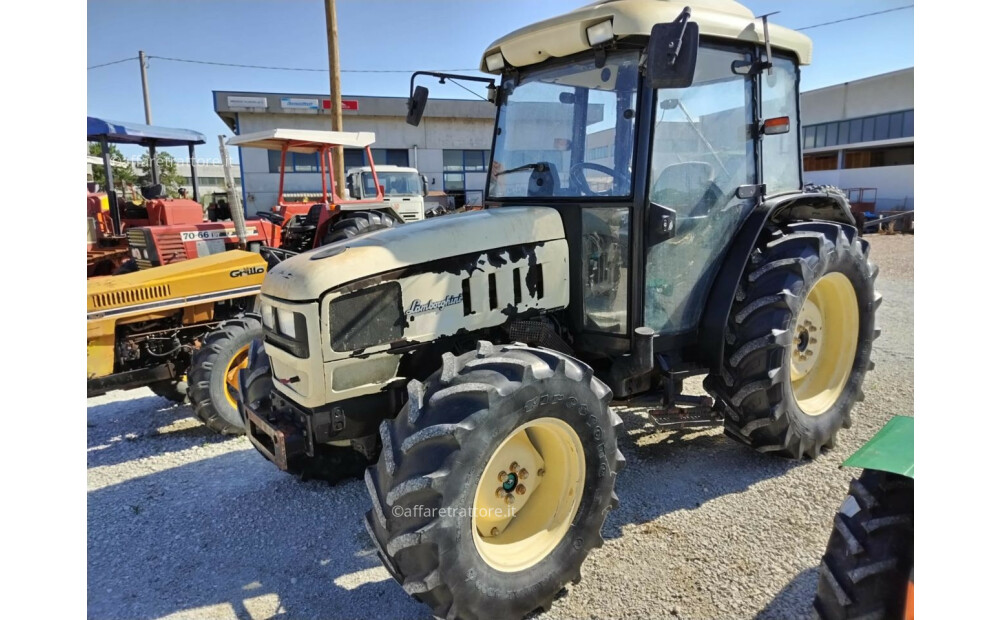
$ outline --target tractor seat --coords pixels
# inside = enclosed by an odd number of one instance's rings
[[[650,195],[653,202],[675,209],[680,217],[695,217],[704,215],[719,202],[722,192],[715,183],[715,168],[706,162],[686,162],[667,166],[661,172],[653,185]]]
[[[140,192],[144,199],[149,200],[153,200],[159,198],[165,198],[166,196],[163,190],[163,184],[152,184],[154,185],[144,186],[140,188]]]

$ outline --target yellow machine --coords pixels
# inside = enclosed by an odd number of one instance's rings
[[[87,309],[87,353],[88,397],[114,390],[148,386],[157,394],[179,402],[188,397],[199,418],[216,431],[226,433],[243,433],[243,427],[235,403],[236,379],[239,369],[246,365],[247,352],[253,339],[263,337],[259,320],[248,312],[252,310],[267,268],[265,261],[259,254],[235,250],[123,275],[95,278],[88,280]]]

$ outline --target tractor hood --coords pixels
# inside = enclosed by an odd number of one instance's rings
[[[270,270],[262,286],[261,293],[269,297],[291,301],[315,301],[327,291],[347,283],[381,273],[452,257],[478,254],[490,250],[565,238],[562,222],[557,210],[546,207],[505,207],[445,216],[397,226],[326,246],[287,259]]]

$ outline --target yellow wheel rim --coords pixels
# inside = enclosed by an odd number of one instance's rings
[[[585,461],[582,443],[574,430],[563,420],[547,417],[523,424],[512,432],[492,455],[478,483],[473,509],[472,526],[476,549],[485,562],[499,571],[512,572],[524,570],[538,563],[551,553],[567,532],[580,505],[584,489]]]
[[[841,394],[850,376],[857,348],[859,329],[859,313],[857,297],[850,280],[842,273],[832,272],[820,278],[810,290],[796,318],[793,342],[789,346],[793,395],[800,409],[808,415],[820,415],[832,407]]]
[[[236,398],[239,388],[238,377],[240,369],[248,367],[248,362],[249,344],[237,351],[231,359],[226,372],[226,397],[228,401],[233,408],[237,408]]]

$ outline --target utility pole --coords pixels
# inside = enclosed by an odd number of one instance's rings
[[[331,127],[333,131],[342,131],[342,107],[340,81],[339,48],[336,15],[335,0],[325,0],[329,63],[330,86],[331,94]],[[338,145],[332,149],[333,166],[337,195],[344,199],[345,177],[343,147]]]
[[[140,50],[139,55],[140,71],[145,113],[145,121],[147,125],[151,125],[151,110],[149,96],[146,65],[146,57],[144,51]],[[155,185],[158,181],[158,175],[155,146],[149,147],[152,182]]]

